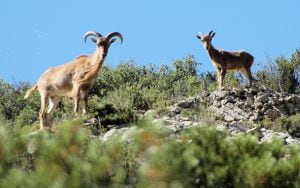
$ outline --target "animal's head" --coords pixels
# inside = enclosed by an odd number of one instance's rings
[[[123,42],[123,36],[118,32],[114,32],[107,34],[104,38],[100,33],[92,31],[89,31],[85,33],[84,38],[85,43],[88,37],[91,37],[91,41],[95,43],[100,51],[100,54],[105,58],[108,52],[110,45],[116,41],[116,38],[114,37],[118,37],[121,41],[121,45]]]
[[[211,46],[211,42],[214,36],[215,36],[215,32],[211,31],[207,34],[203,34],[199,33],[198,34],[196,37],[201,40],[201,41],[203,45],[206,50],[209,50]]]

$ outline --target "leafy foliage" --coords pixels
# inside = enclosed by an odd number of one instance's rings
[[[257,72],[257,76],[261,82],[276,91],[282,92],[293,93],[299,93],[300,89],[300,49],[297,49],[290,59],[289,59],[285,57],[279,57],[274,60],[269,59],[267,63],[263,68],[263,69]]]
[[[298,173],[299,161],[299,153],[295,150],[291,148],[284,148],[280,142],[266,143],[258,144],[257,139],[251,136],[242,136],[231,139],[229,139],[223,134],[212,129],[202,128],[196,128],[189,131],[181,136],[182,142],[175,141],[171,141],[160,147],[154,155],[150,157],[149,162],[143,170],[142,182],[147,185],[154,181],[156,186],[170,187],[174,186],[179,187],[295,187],[299,186],[300,177]],[[286,153],[293,153],[294,156],[285,161]],[[283,171],[288,170],[288,172]]]
[[[300,115],[293,115],[295,116],[281,118],[281,123],[285,130],[287,130],[287,131],[291,136],[295,137],[300,138]]]
[[[114,68],[103,67],[101,73],[94,86],[90,91],[89,107],[90,117],[102,118],[104,122],[131,122],[135,120],[135,114],[139,112],[154,109],[160,113],[165,111],[173,102],[185,97],[196,95],[200,92],[214,90],[216,89],[216,76],[214,72],[209,72],[197,74],[200,65],[192,55],[187,57],[173,61],[173,67],[166,66],[156,67],[154,65],[144,66],[137,66],[133,59]],[[27,125],[37,124],[40,101],[38,91],[26,101],[22,98],[29,87],[29,83],[19,83],[13,85],[0,81],[0,112],[5,120],[11,121],[17,127],[21,127]],[[297,49],[290,59],[284,57],[280,57],[269,61],[262,69],[257,72],[258,79],[264,84],[277,91],[283,92],[295,93],[299,92],[300,84],[300,60],[300,53]],[[52,115],[52,120],[58,122],[71,116],[73,105],[71,99],[65,98]],[[244,80],[239,74],[228,73],[225,78],[225,87],[240,87]],[[104,117],[100,117],[100,112],[106,105],[111,105],[118,113],[114,115]]]
[[[258,143],[256,136],[243,136],[232,138],[213,129],[205,127],[191,129],[176,137],[165,137],[167,133],[163,126],[145,121],[137,123],[137,131],[133,132],[124,142],[124,135],[118,135],[106,142],[90,137],[88,129],[82,127],[82,120],[63,121],[72,115],[72,101],[66,98],[53,113],[53,119],[56,124],[63,123],[51,132],[43,131],[31,133],[33,127],[37,124],[40,99],[37,92],[27,100],[22,99],[30,85],[26,83],[11,85],[0,80],[0,187],[124,187],[128,186],[139,187],[300,187],[300,159],[299,148],[292,146],[284,146],[279,140],[268,143]],[[199,92],[216,89],[216,74],[210,72],[197,74],[198,63],[192,56],[173,61],[173,68],[164,65],[158,68],[153,65],[147,66],[138,66],[131,60],[114,68],[103,67],[99,78],[90,92],[89,107],[89,117],[95,117],[100,119],[102,125],[117,124],[132,122],[136,123],[136,114],[151,109],[162,112],[175,101],[184,97],[195,95]],[[262,82],[276,90],[294,93],[299,92],[299,49],[290,59],[280,57],[274,61],[270,70],[267,65],[256,74]],[[299,137],[299,116],[282,117],[275,122],[265,120],[263,124],[287,130],[292,136]],[[225,79],[226,87],[240,87],[241,78],[233,74],[228,74]],[[201,112],[203,116],[210,116],[204,109],[197,109],[186,112],[185,116],[193,116]],[[206,120],[209,125],[213,124],[212,120]]]
[[[175,71],[167,66],[163,66],[159,69],[157,69],[151,65],[148,67],[145,66],[141,67],[134,65],[134,61],[130,61],[127,63],[119,65],[114,69],[104,68],[91,94],[94,95],[98,93],[107,95],[102,96],[107,98],[110,103],[111,102],[121,100],[121,103],[131,107],[137,110],[147,110],[151,108],[155,108],[165,104],[169,104],[173,97],[181,97],[193,95],[203,89],[196,74],[196,67],[198,63],[195,60],[193,56],[189,56],[181,60],[174,61]]]
[[[0,80],[0,110],[3,114],[4,117],[9,120],[15,120],[16,117],[25,106],[26,104],[24,99],[23,101],[23,97],[25,94],[26,89],[28,89],[28,84],[24,83],[20,83],[15,85],[11,85],[7,83],[6,83],[2,80]]]
[[[279,141],[259,144],[255,136],[244,136],[228,139],[225,134],[210,128],[194,128],[181,134],[178,139],[165,137],[166,131],[159,125],[144,121],[139,123],[140,130],[131,133],[125,142],[121,140],[122,135],[116,136],[106,142],[96,139],[89,138],[88,131],[81,126],[81,120],[74,120],[70,122],[66,122],[52,133],[44,131],[33,134],[28,134],[26,129],[12,132],[1,126],[0,131],[0,187],[123,187],[127,186],[148,187],[299,187],[300,179],[299,173],[300,161],[299,148],[285,146]]]

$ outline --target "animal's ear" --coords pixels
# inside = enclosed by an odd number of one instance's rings
[[[114,43],[116,40],[117,39],[111,39],[109,43],[110,44]]]
[[[211,35],[211,40],[215,35],[216,33],[214,31]]]
[[[197,38],[201,40],[201,35],[199,34],[195,36],[197,37]]]
[[[91,41],[95,43],[97,43],[97,40],[95,38],[91,38]]]

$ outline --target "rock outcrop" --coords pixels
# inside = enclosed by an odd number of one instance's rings
[[[164,125],[169,132],[170,136],[177,136],[182,130],[190,128],[194,126],[215,126],[218,130],[228,132],[229,135],[233,136],[237,134],[254,134],[258,135],[260,141],[269,141],[275,137],[280,139],[287,144],[295,143],[300,145],[300,139],[293,137],[286,132],[279,132],[264,128],[260,128],[259,124],[262,120],[267,118],[272,121],[273,121],[282,116],[287,116],[299,114],[300,116],[300,95],[292,95],[277,93],[265,87],[253,87],[249,88],[238,88],[231,90],[227,90],[208,92],[204,92],[199,95],[182,100],[169,107],[168,111],[162,115],[158,115],[154,110],[150,110],[143,114],[142,117],[147,118],[152,117],[153,124],[158,122]],[[115,127],[112,125],[108,131],[101,136],[101,139],[107,140],[112,136],[116,134],[121,135],[122,139],[126,140],[126,135],[130,135],[132,131],[137,131],[137,128],[119,127]]]
[[[269,118],[273,121],[283,115],[294,115],[300,113],[300,95],[290,95],[277,93],[265,87],[254,87],[247,89],[236,88],[238,89],[209,92],[205,92],[198,96],[189,98],[185,100],[179,102],[171,107],[171,111],[176,112],[180,111],[180,108],[189,108],[194,107],[200,105],[205,105],[212,114],[219,119],[227,123],[246,121],[257,123],[265,118]]]

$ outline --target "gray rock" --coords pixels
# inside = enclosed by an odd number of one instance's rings
[[[147,118],[151,118],[158,117],[158,115],[156,111],[154,110],[147,110],[144,114],[145,117]]]
[[[280,117],[281,115],[280,111],[277,109],[269,109],[266,113],[267,116],[273,121]]]
[[[224,125],[219,125],[215,127],[217,128],[216,129],[223,132],[227,131],[228,128]]]
[[[258,103],[263,103],[263,104],[268,102],[269,100],[268,96],[262,93],[262,94],[257,96],[256,101]]]
[[[190,118],[186,117],[184,117],[180,116],[180,121],[190,121]]]
[[[191,108],[193,104],[193,101],[181,100],[183,101],[180,101],[177,103],[178,107],[183,108],[187,109],[185,108]]]
[[[235,120],[235,118],[228,114],[226,114],[223,116],[223,120],[226,122],[231,122]]]
[[[221,105],[225,105],[229,102],[228,101],[227,99],[223,99],[221,102]]]
[[[230,95],[224,98],[227,99],[228,102],[232,103],[236,103],[237,99],[238,98],[234,95]]]
[[[177,106],[172,106],[170,107],[169,108],[169,113],[167,114],[171,117],[173,117],[177,114],[180,114],[181,112],[180,108]]]
[[[238,88],[234,88],[233,91],[236,96],[240,98],[244,96],[245,92],[245,90]]]
[[[102,138],[103,141],[108,141],[114,134],[115,136],[115,134],[117,131],[117,129],[111,129],[103,135]]]
[[[213,101],[212,105],[216,107],[216,108],[220,108],[222,106],[220,101],[214,100],[216,101]]]
[[[289,115],[293,115],[295,112],[295,108],[293,104],[292,103],[288,103],[286,104],[287,110],[287,114]]]
[[[264,106],[262,102],[258,102],[254,103],[255,110],[256,109],[262,109]]]
[[[104,142],[108,141],[113,138],[116,137],[118,137],[118,141],[119,140],[122,142],[130,142],[132,139],[134,134],[140,131],[142,131],[143,130],[135,126],[131,126],[133,127],[126,127],[118,129],[115,128],[111,129],[103,135],[100,139],[104,141]]]
[[[280,139],[287,144],[296,144],[300,145],[300,141],[291,137],[288,133],[282,132],[277,132],[263,128],[259,130],[258,126],[250,126],[242,122],[247,122],[258,123],[267,117],[273,121],[283,115],[288,115],[300,113],[300,95],[291,95],[276,93],[266,87],[251,87],[242,89],[238,88],[234,89],[201,93],[200,95],[182,100],[169,107],[165,115],[161,117],[153,110],[148,111],[144,113],[144,117],[155,118],[151,121],[155,124],[162,124],[170,137],[178,138],[181,131],[195,126],[210,125],[209,117],[203,117],[203,113],[195,113],[195,109],[199,108],[199,104],[205,106],[206,110],[205,115],[218,118],[218,126],[216,126],[216,130],[227,132],[230,136],[249,134],[258,135],[261,142],[268,142],[276,138]],[[143,131],[139,128],[126,127],[118,129],[114,126],[100,138],[105,141],[106,141],[116,136],[123,141],[128,141],[133,134],[138,131]],[[187,112],[191,111],[193,115],[190,117],[184,117],[182,112]]]
[[[300,145],[300,140],[298,139],[294,139],[290,137],[288,137],[285,139],[285,143],[288,144],[295,144]]]
[[[294,104],[299,105],[300,105],[300,95],[295,95],[294,98]]]

